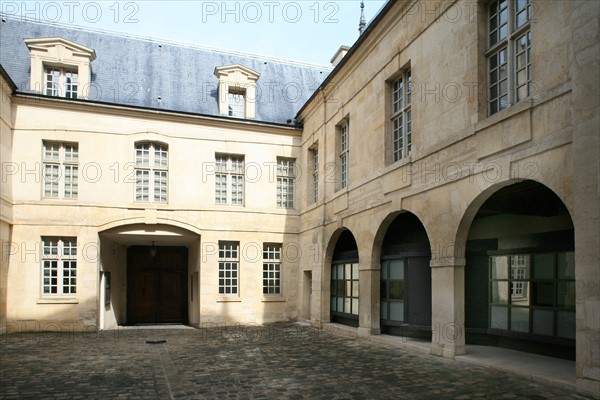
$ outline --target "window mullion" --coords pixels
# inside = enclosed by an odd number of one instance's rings
[[[59,144],[58,161],[57,160],[58,171],[57,183],[58,189],[58,199],[65,199],[65,181],[66,177],[65,176],[66,172],[64,163],[65,157],[65,147],[63,143]]]
[[[226,201],[225,202],[226,205],[232,205],[233,199],[233,179],[231,173],[230,161],[228,158],[227,162],[225,178]]]
[[[514,2],[508,2],[508,23],[507,46],[507,79],[508,79],[507,83],[509,107],[516,103],[516,86],[515,88],[516,61],[514,51],[515,50],[514,41],[515,36],[514,31],[516,24]]]

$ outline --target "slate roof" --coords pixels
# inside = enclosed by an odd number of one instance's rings
[[[29,51],[23,40],[28,38],[61,37],[95,50],[97,57],[92,63],[92,84],[95,90],[90,93],[90,100],[134,106],[214,116],[218,116],[217,88],[218,80],[214,73],[214,67],[235,64],[240,64],[259,73],[260,77],[257,83],[256,121],[284,124],[290,119],[294,119],[297,113],[330,72],[328,68],[223,50],[214,50],[152,39],[146,39],[113,33],[87,30],[65,26],[4,17],[0,25],[0,63],[17,86],[20,92],[29,92],[30,70]]]

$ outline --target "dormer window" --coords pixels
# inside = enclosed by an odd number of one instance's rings
[[[237,90],[239,91],[233,91],[230,89],[228,96],[228,115],[232,117],[241,118],[246,118],[246,103],[245,105],[246,100],[245,91]]]
[[[76,99],[79,85],[78,82],[78,70],[51,67],[47,67],[45,73],[45,94],[49,96],[56,96]]]
[[[91,63],[96,57],[95,50],[62,38],[37,38],[35,39],[26,39],[25,43],[29,49],[31,63],[30,90],[49,96],[54,96],[74,99],[86,97],[91,81]]]
[[[219,80],[218,92],[219,110],[219,114],[237,118],[245,118],[252,119],[256,118],[256,83],[260,76],[260,74],[241,65],[235,64],[215,68],[215,74]]]

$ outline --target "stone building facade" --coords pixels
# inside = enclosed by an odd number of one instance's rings
[[[599,5],[588,1],[491,1],[389,1],[352,47],[338,51],[334,70],[232,54],[207,59],[203,50],[10,20],[2,24],[3,101],[2,106],[2,266],[0,277],[1,318],[5,329],[34,329],[42,324],[101,330],[128,323],[261,323],[283,320],[305,320],[346,325],[362,336],[383,334],[420,337],[431,341],[431,354],[450,357],[466,353],[470,343],[502,346],[576,360],[578,390],[600,397],[599,244]],[[140,91],[117,98],[109,88],[113,82],[136,83]],[[288,89],[264,97],[267,88],[291,89],[301,94],[292,100]],[[182,65],[177,77],[168,65]],[[127,58],[116,50],[133,48]],[[180,85],[183,76],[196,84]],[[52,92],[56,81],[63,92]]]

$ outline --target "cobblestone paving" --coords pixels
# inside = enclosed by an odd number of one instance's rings
[[[251,326],[214,326],[202,329],[167,330],[133,329],[106,331],[97,334],[65,333],[10,334],[0,337],[0,399],[298,399],[561,399],[584,399],[571,391],[548,385],[535,384],[513,375],[438,357],[419,355],[318,329],[294,324],[275,324],[263,327]]]

